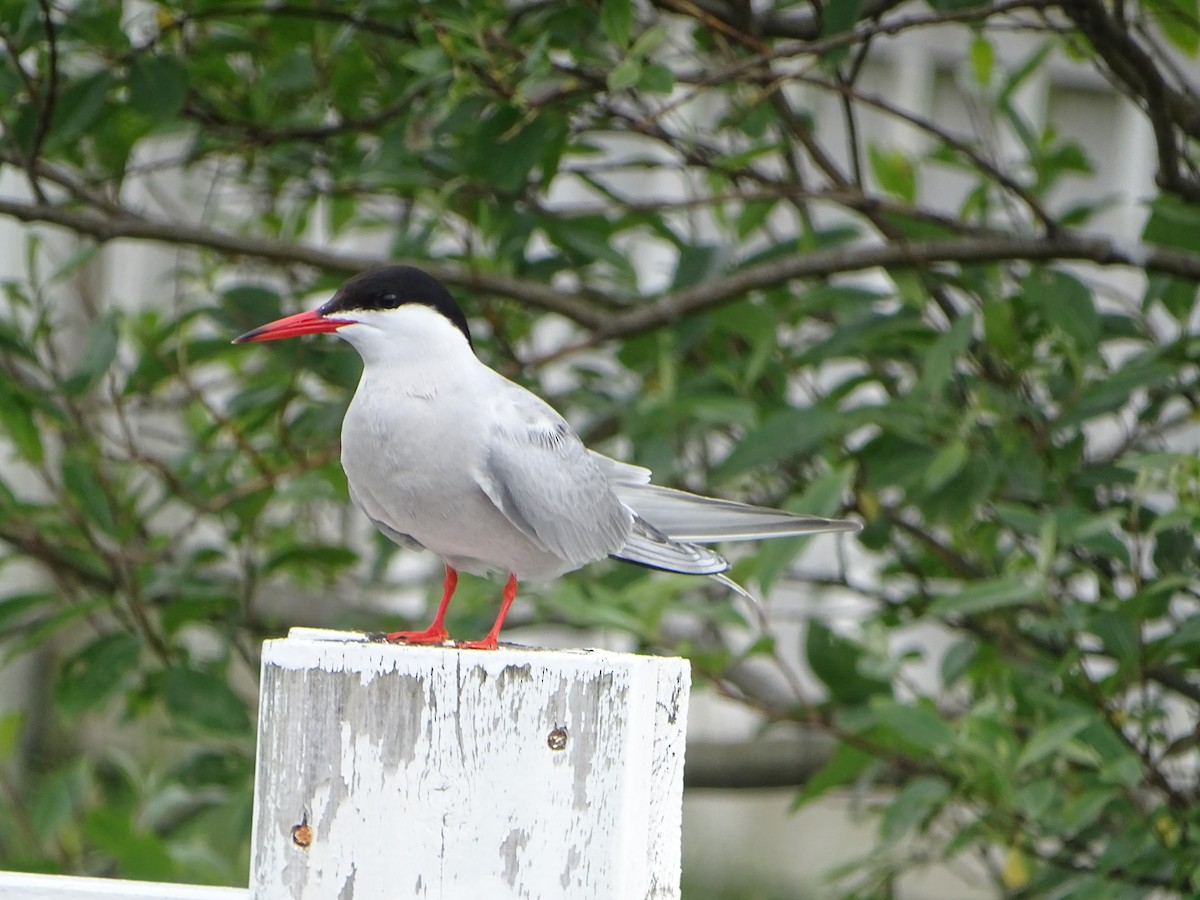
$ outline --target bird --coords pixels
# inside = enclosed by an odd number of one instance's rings
[[[802,515],[652,485],[650,470],[590,451],[563,417],[541,398],[489,367],[476,355],[467,317],[440,280],[413,265],[385,265],[353,275],[321,306],[262,325],[234,339],[236,344],[331,332],[354,346],[364,366],[341,428],[341,460],[353,504],[388,538],[404,547],[426,549],[441,558],[445,569],[441,598],[432,622],[425,630],[389,632],[389,642],[493,650],[520,583],[548,581],[606,557],[669,572],[715,577],[737,588],[724,574],[730,564],[707,544],[860,530],[857,521]],[[451,642],[444,620],[461,572],[480,576],[507,575],[498,616],[483,640]]]

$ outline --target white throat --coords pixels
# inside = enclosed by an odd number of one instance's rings
[[[401,368],[413,371],[480,364],[464,334],[442,314],[424,304],[405,304],[394,309],[339,312],[336,317],[354,320],[354,324],[343,326],[336,333],[357,349],[367,370],[378,368]]]

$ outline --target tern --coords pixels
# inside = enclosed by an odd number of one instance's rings
[[[507,574],[499,615],[483,640],[456,642],[457,648],[496,649],[501,626],[516,596],[519,582],[543,582],[607,557],[670,572],[723,577],[730,564],[705,544],[860,530],[857,522],[801,515],[651,485],[650,471],[588,450],[563,417],[539,397],[493,370],[475,355],[467,318],[439,280],[415,267],[390,264],[352,277],[320,307],[271,322],[236,338],[235,343],[272,340],[316,333],[333,333],[349,342],[362,357],[364,372],[342,422],[341,459],[352,501],[384,535],[402,546],[435,552],[445,564],[443,593],[432,623],[425,630],[388,633],[388,641],[416,644],[444,644],[450,640],[443,621],[461,571],[474,575]]]

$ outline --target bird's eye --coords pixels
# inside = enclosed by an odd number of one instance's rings
[[[394,293],[389,293],[384,295],[382,299],[384,303],[390,306],[394,306],[398,305],[398,296]]]

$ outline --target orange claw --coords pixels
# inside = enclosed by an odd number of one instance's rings
[[[461,649],[494,650],[498,649],[498,636],[505,618],[517,594],[518,584],[515,575],[511,574],[503,590],[502,595],[503,599],[500,611],[491,629],[483,639],[475,641],[461,641],[455,642],[455,647]]]
[[[415,645],[433,645],[446,643],[449,639],[449,635],[445,628],[432,626],[422,631],[401,631],[389,633],[384,637],[386,641],[392,643],[401,643]]]
[[[430,625],[424,631],[401,631],[389,633],[384,637],[387,642],[417,645],[431,645],[442,644],[449,640],[449,635],[444,626],[444,618],[451,598],[456,588],[458,577],[456,570],[446,564],[446,572],[443,585],[443,594],[434,618]]]
[[[460,649],[487,650],[494,650],[498,649],[498,642],[496,637],[490,635],[483,639],[472,641],[454,641],[454,647]]]

